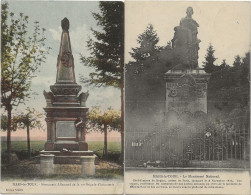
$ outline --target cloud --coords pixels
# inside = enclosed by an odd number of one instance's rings
[[[73,56],[74,54],[76,55],[80,53],[84,54],[85,55],[89,55],[89,53],[87,49],[87,41],[89,36],[91,36],[91,32],[89,28],[86,24],[82,24],[84,25],[75,28],[71,30],[71,28],[69,33],[70,35],[71,45],[73,52]],[[60,42],[61,40],[61,35],[62,31],[60,26],[56,29],[49,29],[49,31],[51,34],[54,41]]]
[[[59,25],[57,29],[49,29],[49,32],[51,32],[52,38],[56,41],[60,41],[61,37],[61,28]]]
[[[89,36],[91,36],[91,32],[89,28],[86,24],[84,24],[81,26],[76,28],[71,31],[70,32],[71,45],[72,45],[73,52],[76,52],[77,54],[82,53],[84,55],[89,55],[89,51],[87,49],[87,41]]]
[[[45,76],[41,77],[35,77],[32,81],[32,85],[36,85],[41,87],[42,86],[46,86],[46,87],[51,85],[55,83],[55,76]]]
[[[99,106],[103,109],[106,109],[111,106],[115,109],[120,109],[120,90],[117,89],[113,87],[103,87],[101,88],[91,88],[89,91],[90,95],[87,101],[87,106],[90,107],[95,106]]]

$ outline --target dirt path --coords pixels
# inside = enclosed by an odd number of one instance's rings
[[[7,167],[3,165],[2,166],[2,176],[13,177],[37,176],[40,175],[40,164],[37,164],[35,159],[27,161],[18,161],[14,164]],[[54,171],[55,175],[81,175],[81,165],[77,164],[55,164],[54,167]],[[96,168],[96,172],[102,172],[104,169],[108,174],[109,172],[113,173],[122,172],[121,167],[121,166],[115,163],[104,161],[99,161],[97,165],[95,166]]]

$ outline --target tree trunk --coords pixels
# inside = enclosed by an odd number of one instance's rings
[[[11,122],[12,118],[11,120],[12,113],[12,109],[11,104],[7,109],[7,115],[8,119],[7,126],[7,155],[8,153],[7,161],[8,165],[11,161],[11,124],[12,120]]]
[[[104,124],[104,159],[107,159],[108,157],[107,142],[107,124]]]
[[[120,164],[123,164],[124,162],[124,86],[122,82],[121,87],[121,153],[120,160]]]
[[[124,161],[124,55],[122,55],[120,61],[120,67],[121,79],[120,83],[121,95],[121,151],[120,160],[120,164],[123,165]]]
[[[29,160],[31,156],[30,145],[30,134],[29,123],[27,126],[27,142],[28,156]]]

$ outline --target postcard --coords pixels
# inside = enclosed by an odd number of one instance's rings
[[[250,76],[250,2],[209,2],[197,1],[193,2],[169,1],[127,1],[125,5],[125,96],[125,194],[250,194],[250,189]]]
[[[21,194],[123,194],[123,136],[123,122],[121,115],[121,98],[123,79],[124,34],[124,2],[44,1],[3,1],[1,5],[2,12],[1,29],[2,48],[1,53],[2,58],[1,67],[2,112],[1,121],[2,136],[1,193]]]

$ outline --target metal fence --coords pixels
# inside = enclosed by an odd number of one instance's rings
[[[165,167],[202,167],[207,168],[214,167],[244,168],[249,168],[249,157],[250,147],[249,143],[250,137],[249,130],[245,129],[240,129],[238,130],[234,129],[230,130],[228,129],[217,131],[209,131],[199,130],[195,132],[191,130],[187,129],[187,131],[172,130],[162,129],[149,130],[143,129],[145,130],[126,131],[125,147],[126,161],[126,166],[142,166]]]

